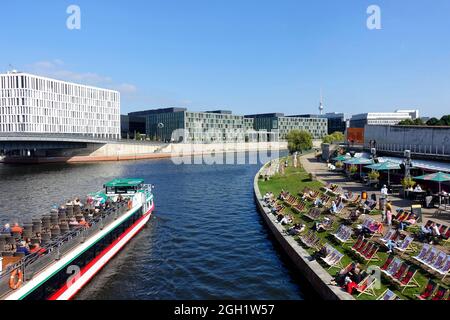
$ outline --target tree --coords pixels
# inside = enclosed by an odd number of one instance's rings
[[[336,142],[341,142],[345,141],[345,137],[343,133],[341,132],[335,132],[330,135],[325,136],[323,139],[323,143],[328,143],[330,144]]]
[[[297,130],[293,130],[287,135],[288,147],[290,153],[292,154],[296,152],[300,152],[301,154],[304,150],[308,150],[312,149],[313,145],[312,140],[312,136],[309,132],[305,131]]]
[[[425,125],[425,124],[422,119],[418,118],[413,120],[411,119],[407,119],[400,122],[399,125],[406,126],[418,126]]]
[[[439,121],[438,119],[433,117],[434,118],[429,119],[426,123],[426,125],[430,126],[434,126],[438,125]]]

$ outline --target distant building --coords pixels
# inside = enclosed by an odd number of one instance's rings
[[[328,120],[328,134],[331,134],[335,132],[340,132],[344,133],[347,127],[347,124],[343,113],[327,113],[321,115],[307,114],[295,116],[295,117],[310,118],[324,118]]]
[[[163,109],[159,109],[128,113],[131,116],[145,117],[146,121],[146,134],[157,140],[168,141],[172,141],[172,134],[179,129],[185,129],[188,134],[187,140],[197,142],[211,142],[215,141],[228,142],[235,141],[235,133],[239,132],[253,131],[253,119],[244,118],[243,116],[233,115],[231,111],[219,110],[204,112],[191,112],[184,108],[167,108]]]
[[[146,121],[145,117],[122,115],[121,116],[121,135],[122,139],[135,139],[136,135],[139,134],[146,134]]]
[[[408,119],[413,120],[419,117],[419,110],[399,110],[395,112],[371,113],[366,113],[354,115],[352,117],[350,120],[350,128],[363,128],[367,125],[396,125],[402,121]]]
[[[254,119],[254,130],[259,131],[264,130],[268,132],[278,131],[280,139],[286,139],[288,133],[294,130],[304,130],[310,132],[314,139],[322,139],[328,132],[328,120],[324,118],[314,117],[309,118],[296,116],[286,116],[282,113],[271,113],[267,114],[246,115],[245,118]]]
[[[121,134],[120,125],[120,92],[99,88],[14,71],[6,74],[0,74],[0,132],[11,133],[65,134],[84,136],[106,139],[119,139]]]

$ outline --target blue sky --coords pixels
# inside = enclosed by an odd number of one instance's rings
[[[122,113],[148,108],[184,106],[193,110],[228,109],[238,114],[265,112],[283,112],[287,114],[316,113],[322,87],[327,112],[339,111],[348,114],[371,111],[389,111],[399,108],[420,108],[423,115],[439,116],[450,111],[450,0],[419,1],[409,0],[346,0],[275,1],[253,0],[151,0],[105,1],[22,0],[18,1],[3,1],[0,13],[0,71],[6,71],[10,63],[17,69],[120,90],[122,94]],[[366,28],[367,6],[375,4],[381,8],[382,30],[370,30]],[[81,30],[66,29],[67,7],[76,3],[81,9]]]

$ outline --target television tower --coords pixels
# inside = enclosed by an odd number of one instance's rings
[[[320,100],[319,111],[320,115],[323,115],[324,108],[323,101],[322,89],[320,95]]]

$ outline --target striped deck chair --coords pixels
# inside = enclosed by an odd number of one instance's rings
[[[402,289],[402,293],[404,292],[406,288],[413,287],[420,287],[420,285],[416,279],[415,278],[416,275],[418,271],[417,267],[411,266],[408,268],[408,270],[402,279],[400,279],[399,284]]]
[[[430,267],[437,258],[440,251],[437,248],[433,247],[432,248],[429,253],[425,258],[425,259],[421,261],[424,264]]]
[[[330,245],[326,243],[325,248],[327,253],[326,257],[321,257],[321,260],[325,262],[329,267],[330,270],[334,267],[339,268],[343,268],[341,261],[343,259],[344,255],[340,253],[340,252]]]
[[[374,287],[377,281],[375,277],[368,275],[365,279],[361,281],[355,289],[359,293],[357,297],[359,297],[362,295],[376,296],[375,292]]]
[[[450,239],[450,228],[448,228],[448,230],[444,233],[446,234],[441,234],[441,236],[445,243],[449,243]]]
[[[364,252],[371,244],[369,240],[364,239],[358,247],[352,248],[352,250],[355,254],[360,255],[361,255],[361,252]]]
[[[447,255],[447,259],[443,265],[440,269],[436,270],[441,276],[443,276],[442,280],[443,280],[447,277],[450,272],[450,254],[448,257]]]
[[[395,250],[397,250],[402,253],[409,252],[414,252],[418,249],[413,245],[414,238],[410,236],[407,236],[402,242],[400,246],[399,247],[395,247]]]
[[[425,287],[423,292],[419,295],[416,295],[416,297],[420,300],[428,300],[433,294],[436,290],[437,288],[437,284],[433,280],[429,280],[429,281]]]
[[[353,231],[349,228],[343,225],[341,225],[341,226],[336,234],[332,234],[336,240],[337,239],[339,242],[343,243],[347,243],[350,240],[353,233]]]
[[[431,300],[436,301],[446,300],[445,299],[446,294],[447,296],[448,290],[449,289],[444,288],[441,286],[440,286]]]
[[[422,262],[431,250],[431,246],[427,244],[424,244],[420,252],[417,256],[413,257],[416,260],[420,262]]]
[[[390,229],[381,239],[380,237],[380,241],[386,243],[390,240],[395,241],[395,238],[398,233],[397,230],[393,229]]]
[[[360,236],[352,247],[351,249],[354,251],[358,251],[359,248],[363,245],[365,241],[364,237]]]
[[[391,290],[387,289],[377,300],[392,301],[396,300],[400,300],[397,295],[393,292]]]
[[[306,214],[304,214],[304,218],[305,217],[313,221],[317,220],[320,216],[321,212],[320,209],[316,208],[311,208],[309,212]]]
[[[393,275],[397,273],[403,263],[404,262],[400,259],[396,257],[395,257],[391,263],[387,268],[386,270],[381,270],[384,274],[391,278],[392,278]]]
[[[380,268],[382,271],[386,271],[389,267],[393,261],[394,259],[394,255],[390,255],[390,257],[389,255],[386,261]]]
[[[403,262],[398,270],[398,271],[391,275],[391,279],[398,282],[403,278],[407,271],[409,266],[408,265],[407,263]]]
[[[363,255],[364,261],[365,259],[367,264],[368,263],[372,261],[379,261],[379,257],[378,254],[377,254],[380,248],[375,242],[371,249],[366,252],[367,253]]]
[[[435,260],[431,265],[427,265],[433,270],[436,271],[441,269],[447,260],[447,254],[441,251],[437,251],[439,252],[436,259]]]
[[[300,203],[292,207],[292,210],[300,214],[301,213],[305,211],[306,207],[306,203],[304,202],[300,202]]]

